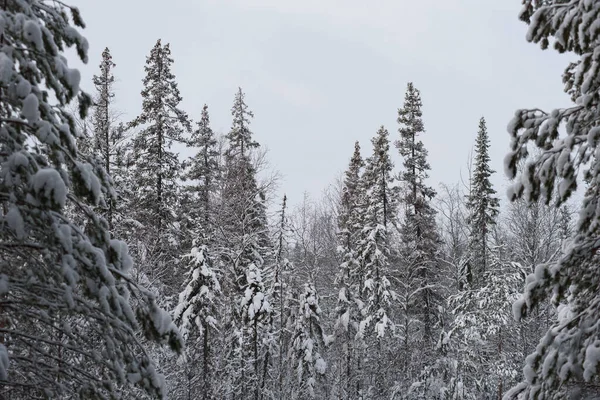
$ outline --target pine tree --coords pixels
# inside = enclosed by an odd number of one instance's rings
[[[432,349],[435,335],[433,331],[436,322],[437,306],[440,300],[440,295],[435,289],[438,277],[436,258],[439,240],[435,223],[435,212],[430,203],[431,199],[435,196],[435,191],[425,183],[430,167],[427,161],[427,151],[418,137],[424,133],[421,109],[422,105],[420,93],[411,82],[407,87],[403,108],[399,109],[398,116],[400,139],[395,144],[404,160],[403,165],[405,170],[401,173],[399,179],[402,184],[404,193],[405,217],[401,228],[402,258],[405,263],[403,280],[408,286],[404,290],[404,297],[408,299],[413,293],[418,292],[418,299],[410,300],[409,313],[417,318],[422,325],[423,334],[415,346],[426,349]]]
[[[581,205],[580,217],[567,249],[557,260],[539,264],[528,278],[523,297],[513,305],[515,316],[519,320],[532,311],[546,299],[552,299],[553,304],[567,306],[570,311],[553,323],[533,353],[526,358],[525,381],[506,394],[506,398],[563,399],[569,395],[565,392],[571,385],[575,385],[581,396],[598,397],[597,383],[598,347],[600,340],[600,327],[597,322],[600,285],[597,254],[599,235],[600,208],[598,204],[600,197],[598,147],[598,115],[600,83],[595,55],[600,50],[596,27],[600,21],[597,3],[588,1],[526,0],[519,18],[529,24],[527,40],[540,44],[544,50],[551,44],[558,52],[574,52],[578,59],[568,65],[563,75],[567,91],[575,105],[546,112],[537,109],[517,111],[508,129],[512,137],[511,150],[505,160],[506,175],[515,180],[509,194],[512,200],[521,197],[532,203],[539,199],[559,206],[569,198],[577,187],[577,171],[583,170],[587,186]],[[540,154],[529,157],[530,143],[540,149]],[[517,168],[527,157],[527,164],[521,171]]]
[[[489,243],[488,241],[492,226],[496,223],[496,218],[498,214],[499,200],[495,196],[495,192],[489,178],[495,172],[489,167],[490,157],[488,152],[489,146],[489,139],[484,117],[479,121],[479,128],[475,148],[475,162],[474,169],[470,184],[470,192],[467,198],[467,209],[469,213],[468,221],[469,225],[469,245],[470,259],[466,264],[465,278],[468,283],[472,285],[479,282],[486,269],[488,261]]]
[[[169,44],[162,46],[160,38],[147,57],[145,69],[146,75],[143,80],[144,88],[141,93],[143,97],[141,114],[131,123],[131,127],[142,126],[133,139],[134,165],[133,176],[133,183],[135,187],[132,202],[134,217],[145,227],[144,247],[149,248],[148,263],[152,265],[150,273],[154,279],[162,277],[166,280],[174,280],[177,276],[172,269],[167,273],[166,269],[175,256],[171,247],[178,238],[173,226],[176,219],[174,208],[178,203],[178,198],[181,164],[177,155],[171,151],[172,141],[184,141],[183,133],[191,131],[191,125],[186,113],[178,108],[182,99],[174,76],[171,71],[172,60]]]
[[[80,118],[85,119],[92,98],[79,90],[80,73],[68,65],[62,49],[74,46],[81,61],[87,62],[87,41],[71,23],[80,28],[85,27],[78,9],[60,2],[31,1],[6,3],[2,13],[4,46],[0,50],[1,77],[0,126],[0,186],[2,209],[0,236],[2,257],[0,265],[0,397],[14,399],[49,398],[97,399],[122,398],[133,383],[150,395],[160,398],[166,397],[164,377],[160,375],[138,335],[141,331],[151,341],[166,343],[178,351],[182,344],[180,336],[167,313],[157,306],[154,296],[131,281],[129,274],[133,263],[124,242],[111,238],[107,221],[95,212],[95,207],[104,207],[116,194],[103,165],[79,152],[75,144],[81,135],[76,129],[74,119],[66,110],[66,105],[77,98],[80,109]],[[76,209],[83,224],[75,224],[67,213],[67,209]]]

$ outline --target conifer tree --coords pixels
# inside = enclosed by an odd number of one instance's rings
[[[367,197],[370,210],[367,211],[367,218],[370,223],[383,225],[387,229],[389,224],[394,222],[397,204],[396,191],[392,186],[394,179],[392,176],[393,165],[389,153],[389,134],[385,127],[381,126],[376,135],[372,140],[373,150],[373,155],[367,160],[365,172],[363,178],[365,186],[368,192]]]
[[[511,149],[505,160],[506,175],[515,180],[508,194],[512,200],[522,197],[532,203],[540,200],[559,206],[567,200],[577,188],[578,172],[582,169],[587,186],[581,205],[578,222],[570,241],[570,245],[558,260],[537,265],[534,273],[527,277],[525,291],[522,298],[512,306],[518,320],[529,314],[546,299],[551,299],[555,305],[562,303],[570,310],[553,323],[536,348],[526,359],[524,382],[507,393],[507,398],[567,399],[566,390],[572,385],[576,386],[580,396],[598,397],[598,344],[600,340],[600,327],[597,322],[600,287],[597,252],[599,240],[598,229],[600,218],[600,188],[598,150],[598,114],[600,86],[596,57],[600,49],[596,28],[600,20],[597,3],[588,1],[526,0],[519,17],[529,25],[527,40],[539,44],[544,50],[551,45],[560,53],[566,52],[575,53],[575,61],[568,64],[563,76],[567,91],[574,103],[571,107],[558,108],[548,112],[537,109],[518,110],[507,128],[512,137]],[[531,144],[539,148],[540,153],[531,157],[528,148]],[[524,159],[529,159],[524,169],[517,169]]]
[[[232,380],[233,398],[247,395],[248,390],[257,398],[260,391],[260,367],[263,360],[262,336],[268,329],[272,311],[270,307],[259,307],[258,303],[269,304],[268,295],[263,282],[263,276],[267,255],[271,252],[266,212],[265,195],[256,180],[256,171],[252,162],[252,150],[259,146],[253,139],[249,124],[253,115],[245,103],[244,94],[240,89],[236,95],[232,109],[233,122],[231,130],[227,136],[229,146],[226,152],[221,196],[222,202],[220,247],[225,250],[221,255],[228,272],[224,282],[228,295],[241,300],[234,301],[229,314],[229,339],[235,343],[230,356],[228,378]]]
[[[239,155],[242,157],[247,156],[251,150],[260,146],[252,137],[252,133],[249,128],[250,119],[254,117],[253,112],[249,110],[247,105],[245,102],[245,95],[240,87],[236,93],[232,110],[233,121],[231,130],[226,136],[229,142],[228,155]]]
[[[187,398],[195,398],[210,399],[216,397],[213,391],[212,381],[214,373],[212,369],[214,349],[211,349],[211,331],[217,331],[217,309],[216,298],[220,293],[221,288],[216,274],[213,267],[213,262],[208,249],[205,245],[192,248],[190,253],[185,258],[190,263],[189,280],[184,290],[179,296],[179,303],[174,312],[174,322],[180,326],[181,332],[188,344],[186,350],[186,362],[188,366],[188,377]],[[191,381],[200,381],[197,390]],[[201,370],[197,364],[202,364]]]
[[[403,159],[404,171],[399,175],[404,193],[405,217],[401,228],[402,256],[405,263],[403,280],[411,285],[405,289],[405,297],[410,297],[411,293],[418,292],[418,300],[411,300],[412,305],[409,311],[422,325],[422,334],[415,347],[432,349],[435,335],[433,331],[440,297],[436,289],[438,274],[436,258],[439,239],[437,234],[435,222],[435,212],[430,203],[431,199],[435,196],[435,191],[425,183],[430,166],[427,160],[427,151],[418,137],[425,132],[422,117],[420,92],[410,82],[407,87],[403,108],[399,109],[398,116],[400,139],[395,143]]]
[[[459,291],[448,299],[449,307],[454,317],[450,331],[455,352],[456,368],[453,375],[463,383],[463,397],[473,399],[501,399],[506,386],[515,383],[515,378],[518,374],[518,357],[523,354],[519,341],[521,335],[519,331],[521,327],[514,323],[511,313],[511,304],[518,296],[519,287],[523,284],[523,269],[519,263],[503,261],[500,249],[490,248],[488,268],[483,274],[480,286]],[[483,369],[487,370],[485,376],[478,373]],[[450,380],[446,380],[450,387]]]
[[[102,60],[100,64],[100,75],[94,75],[93,80],[94,85],[97,92],[97,97],[94,109],[94,116],[93,120],[94,130],[94,139],[93,146],[94,150],[101,158],[103,162],[105,170],[110,174],[110,168],[111,164],[110,159],[110,145],[111,140],[110,136],[111,130],[111,112],[110,108],[112,98],[114,98],[114,92],[112,87],[114,82],[114,76],[111,70],[117,65],[113,62],[109,49],[106,47],[102,54]]]
[[[280,216],[278,229],[276,236],[274,254],[274,267],[272,285],[270,292],[276,310],[273,311],[272,331],[276,336],[277,355],[276,373],[277,387],[276,392],[278,398],[284,398],[286,391],[284,387],[284,383],[288,369],[286,354],[291,340],[287,327],[290,316],[290,307],[288,295],[289,289],[289,277],[292,267],[291,263],[286,256],[287,252],[288,221],[286,213],[287,209],[287,196],[284,194]],[[268,365],[265,361],[264,366],[264,371],[267,371]],[[263,386],[265,385],[266,376],[263,375]]]
[[[189,161],[188,167],[185,176],[186,179],[192,182],[188,189],[191,195],[190,202],[190,208],[187,213],[189,218],[193,221],[195,234],[202,230],[206,236],[210,236],[214,222],[213,217],[214,212],[212,209],[211,198],[216,190],[220,174],[219,155],[217,148],[217,141],[211,128],[207,105],[204,105],[201,116],[201,120],[197,124],[197,129],[192,132],[189,145],[197,149],[196,153]]]
[[[361,182],[361,170],[364,166],[364,162],[361,156],[359,142],[355,142],[354,151],[344,178],[338,217],[338,252],[342,260],[336,281],[339,288],[336,311],[337,316],[336,325],[337,334],[342,340],[338,341],[342,347],[343,360],[338,368],[341,374],[339,382],[339,390],[341,395],[345,394],[348,399],[356,386],[356,392],[360,391],[360,383],[357,379],[355,365],[358,361],[354,355],[355,349],[354,341],[359,327],[363,305],[360,294],[363,276],[361,272],[361,266],[358,245],[362,228],[364,192]]]
[[[2,95],[0,99],[0,177],[1,224],[0,301],[0,397],[20,400],[38,398],[107,399],[122,398],[132,384],[158,399],[166,396],[164,377],[160,375],[138,335],[142,333],[152,341],[166,343],[178,350],[183,342],[168,314],[157,306],[155,297],[131,281],[129,274],[132,264],[126,244],[111,237],[107,221],[94,211],[96,207],[104,207],[115,195],[109,176],[97,159],[82,154],[75,145],[81,134],[76,130],[74,119],[66,110],[67,104],[77,98],[80,109],[80,118],[84,119],[92,102],[90,96],[79,91],[80,73],[69,67],[62,50],[73,46],[82,62],[87,62],[87,41],[76,28],[83,28],[84,24],[78,9],[59,2],[31,1],[6,3],[2,10],[2,47],[0,51],[0,84]],[[82,224],[74,223],[66,209],[77,209]]]
[[[171,247],[177,237],[173,230],[176,217],[174,209],[178,202],[179,182],[181,171],[181,164],[177,155],[171,149],[173,141],[184,141],[183,133],[191,131],[191,125],[186,113],[178,107],[182,99],[171,68],[173,62],[169,44],[163,46],[159,38],[147,58],[145,69],[146,75],[143,81],[144,87],[142,91],[142,112],[129,126],[134,127],[141,127],[133,139],[134,167],[132,180],[135,187],[132,201],[133,213],[136,218],[145,228],[144,245],[152,250],[148,256],[152,265],[151,272],[155,278],[163,277],[168,281],[178,278],[172,269],[167,274],[166,269],[175,256]]]
[[[390,274],[390,250],[387,228],[392,225],[396,202],[391,184],[393,180],[391,173],[393,168],[389,153],[389,132],[382,126],[372,140],[373,148],[373,154],[367,161],[362,180],[366,193],[366,205],[364,226],[361,233],[361,239],[358,245],[360,260],[365,277],[362,289],[364,304],[358,337],[367,339],[367,345],[371,347],[368,352],[373,355],[369,360],[371,364],[369,368],[378,399],[385,397],[385,372],[383,366],[387,352],[384,343],[384,337],[391,328],[392,302],[394,295],[389,278]]]
[[[298,300],[299,306],[299,312],[294,325],[293,344],[294,357],[293,356],[299,387],[295,394],[294,398],[315,398],[315,386],[319,377],[325,374],[327,365],[321,354],[324,350],[325,345],[324,334],[320,321],[321,311],[319,304],[319,298],[313,285],[309,284],[305,284]]]
[[[482,116],[480,122],[475,147],[475,162],[470,184],[470,192],[467,198],[467,209],[469,213],[468,221],[469,225],[469,260],[466,264],[465,279],[470,284],[477,284],[487,267],[489,252],[489,236],[498,214],[499,200],[495,196],[495,192],[489,178],[495,172],[489,167],[490,157],[488,152],[489,146],[489,140],[485,120]]]
[[[117,117],[113,105],[115,93],[113,87],[115,79],[112,69],[117,66],[113,61],[109,49],[105,48],[102,54],[102,60],[100,64],[100,75],[93,75],[93,81],[96,91],[96,95],[92,118],[92,137],[90,149],[83,149],[99,159],[107,173],[111,176],[117,194],[116,199],[107,201],[107,209],[103,212],[109,224],[110,231],[115,231],[116,219],[122,220],[121,214],[124,209],[124,202],[130,188],[127,187],[128,175],[127,167],[128,151],[128,146],[125,126],[121,123],[117,124]]]
[[[176,154],[171,151],[171,146],[174,141],[184,141],[183,132],[191,132],[191,125],[186,113],[178,107],[182,99],[174,76],[171,71],[172,60],[169,43],[163,46],[159,38],[147,58],[145,69],[146,75],[143,81],[144,87],[141,93],[143,98],[141,114],[131,123],[132,127],[143,127],[134,137],[135,167],[135,178],[137,186],[136,205],[141,216],[140,220],[159,232],[167,228],[173,217],[169,211],[177,195],[176,179],[179,178],[180,164]]]

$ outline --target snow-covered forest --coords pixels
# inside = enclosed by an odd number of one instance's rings
[[[473,121],[473,150],[466,177],[458,183],[432,187],[423,111],[427,100],[408,76],[405,93],[398,95],[397,124],[375,130],[370,144],[349,139],[334,150],[348,154],[343,174],[322,196],[293,200],[277,196],[278,176],[270,172],[267,153],[254,134],[252,105],[242,87],[232,94],[230,129],[224,135],[212,130],[209,104],[201,110],[183,110],[170,44],[159,39],[148,48],[138,116],[125,119],[115,106],[118,69],[107,47],[93,78],[93,92],[83,92],[80,72],[69,67],[65,51],[73,48],[84,63],[89,58],[84,19],[77,8],[55,0],[5,0],[0,8],[0,400],[57,399],[403,399],[461,400],[504,399],[600,399],[600,264],[596,255],[600,242],[600,2],[592,0],[524,0],[518,17],[528,26],[525,40],[573,57],[561,77],[570,106],[548,110],[527,107],[507,116],[505,171],[494,171],[490,164],[490,140],[485,118]],[[504,174],[512,181],[507,195],[492,185],[493,174]]]

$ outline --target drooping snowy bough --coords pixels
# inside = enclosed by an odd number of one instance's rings
[[[141,332],[148,339],[169,344],[175,351],[181,347],[181,338],[169,315],[158,307],[152,295],[130,281],[128,274],[133,262],[124,243],[110,237],[107,221],[94,212],[94,206],[105,207],[115,196],[110,177],[94,159],[83,157],[76,148],[81,136],[76,132],[73,118],[64,110],[67,104],[77,97],[82,118],[91,104],[90,96],[79,91],[80,74],[77,70],[69,68],[62,53],[66,47],[75,47],[80,58],[86,63],[88,43],[71,24],[83,28],[84,24],[77,9],[56,1],[32,0],[11,0],[0,4],[0,341],[0,397],[13,399],[56,398],[107,399],[128,397],[127,391],[132,383],[152,397],[166,397],[164,380],[145,351]],[[81,224],[74,223],[74,215]]]
[[[587,184],[576,229],[559,261],[537,266],[535,272],[527,278],[524,294],[513,306],[515,316],[518,320],[548,297],[565,311],[544,336],[533,353],[527,357],[523,382],[508,393],[504,398],[549,399],[566,399],[565,391],[576,385],[576,391],[586,391],[598,385],[597,367],[600,360],[600,278],[597,252],[600,245],[600,146],[598,142],[600,135],[599,119],[600,115],[600,3],[592,0],[525,0],[520,16],[529,26],[527,41],[539,43],[544,50],[551,44],[557,51],[574,53],[578,58],[566,68],[563,77],[567,92],[575,104],[571,107],[547,112],[539,110],[519,110],[509,125],[509,131],[512,135],[511,152],[507,155],[505,168],[508,176],[515,179],[508,195],[512,199],[522,197],[531,202],[541,199],[560,204],[566,201],[576,189],[578,173],[582,170]],[[539,155],[529,156],[528,147],[541,148]],[[522,170],[516,167],[525,161]]]

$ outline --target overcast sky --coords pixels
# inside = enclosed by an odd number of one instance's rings
[[[255,114],[252,126],[257,141],[269,149],[270,163],[282,174],[281,193],[286,192],[292,203],[298,203],[305,190],[317,196],[346,168],[356,139],[361,142],[364,157],[371,153],[370,139],[382,124],[389,129],[392,141],[397,138],[397,109],[402,106],[407,82],[412,81],[421,92],[426,133],[423,137],[432,167],[430,184],[438,188],[440,182],[457,183],[464,174],[481,115],[487,119],[492,145],[492,163],[497,172],[494,181],[503,198],[505,182],[502,163],[509,142],[506,127],[516,109],[526,107],[548,108],[569,105],[561,81],[561,74],[569,59],[525,41],[526,24],[518,20],[521,0],[143,0],[73,0],[72,4],[78,6],[87,25],[83,33],[90,42],[89,63],[80,66],[84,90],[92,91],[91,76],[97,72],[102,50],[109,46],[115,62],[117,106],[131,120],[140,111],[142,82],[146,57],[158,38],[171,44],[175,73],[183,99],[182,106],[193,119],[199,119],[202,105],[208,103],[214,131],[227,132],[230,126],[230,110],[236,89],[240,85],[246,93],[246,101]],[[394,147],[393,153],[398,171],[401,162]]]

